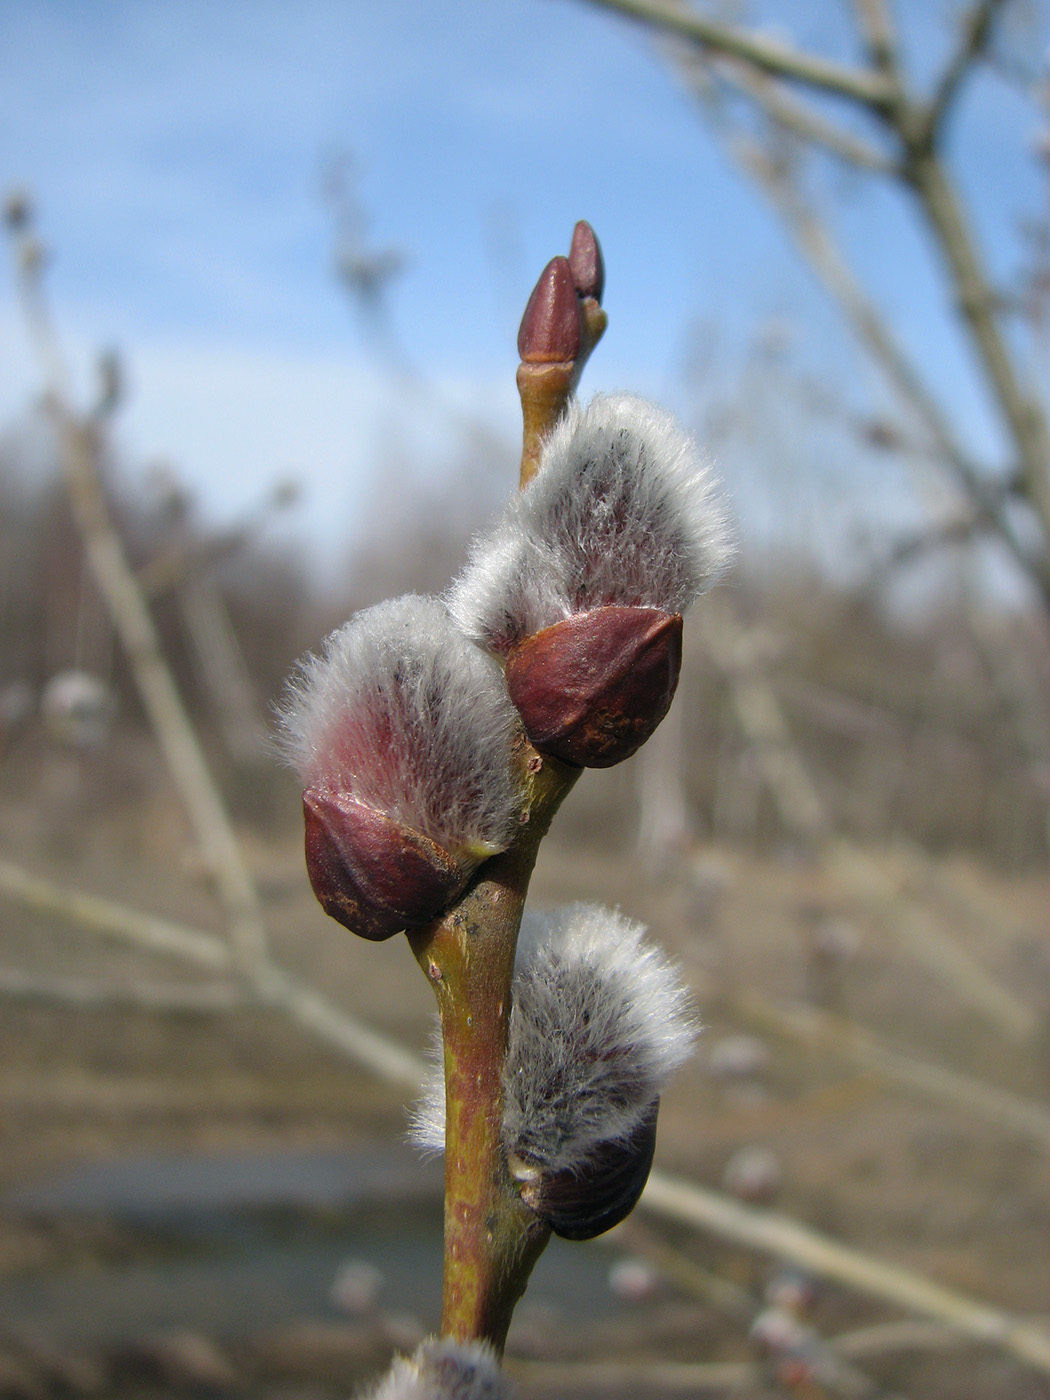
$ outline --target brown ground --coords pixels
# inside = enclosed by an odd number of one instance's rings
[[[669,875],[649,875],[621,849],[602,852],[591,839],[565,850],[548,841],[533,886],[537,900],[600,899],[644,920],[680,958],[696,988],[706,1028],[700,1054],[663,1101],[657,1161],[664,1170],[717,1186],[730,1156],[744,1143],[773,1148],[784,1172],[777,1208],[854,1245],[1025,1316],[1050,1315],[1050,1175],[1047,1145],[967,1111],[897,1087],[836,1053],[812,1050],[764,1031],[769,1067],[743,1084],[715,1082],[706,1068],[712,1048],[730,1032],[757,1030],[732,999],[741,991],[783,1006],[816,994],[895,1047],[1048,1104],[1047,1036],[1012,1039],[987,1014],[968,1006],[821,866],[791,853],[760,858],[740,850],[698,848]],[[80,1163],[154,1152],[369,1145],[390,1141],[404,1131],[402,1098],[273,1015],[171,1016],[4,1002],[0,1022],[0,1190],[8,1191]],[[217,910],[191,859],[179,812],[170,796],[149,786],[141,772],[17,753],[6,767],[0,811],[0,854],[42,875],[217,932]],[[358,1377],[383,1365],[396,1325],[293,1320],[277,1335],[233,1342],[217,1327],[172,1359],[152,1348],[56,1357],[43,1337],[7,1336],[0,1318],[0,1396],[258,1387],[274,1394],[344,1394]],[[741,1321],[698,1299],[686,1280],[689,1262],[760,1293],[770,1262],[722,1241],[669,1226],[640,1213],[617,1248],[657,1258],[671,1271],[633,1325],[520,1313],[510,1353],[518,1359],[711,1362],[754,1358]],[[297,831],[290,824],[245,836],[279,957],[356,1015],[413,1048],[424,1048],[431,1023],[430,994],[400,939],[376,947],[355,941],[321,915],[305,884]],[[961,858],[936,860],[921,881],[898,851],[874,851],[888,888],[907,881],[927,914],[1046,1025],[1050,1011],[1050,883],[1045,874],[1002,877]],[[0,900],[0,965],[102,979],[187,979],[196,974]],[[1050,1396],[1050,1382],[987,1347],[886,1350],[862,1364],[884,1386],[916,1396]],[[0,1283],[132,1257],[144,1247],[126,1223],[23,1216],[7,1209],[0,1217]],[[823,1286],[811,1320],[825,1337],[903,1315],[832,1284]],[[830,915],[850,921],[859,941],[838,982],[806,962],[807,936]],[[636,1379],[598,1391],[521,1370],[526,1395],[670,1393]],[[738,1394],[785,1393],[758,1381]],[[23,780],[33,805],[13,800]]]

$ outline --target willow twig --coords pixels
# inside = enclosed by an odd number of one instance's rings
[[[771,39],[712,20],[670,0],[591,0],[603,9],[617,11],[665,32],[693,42],[703,49],[748,61],[760,70],[832,94],[851,99],[875,110],[883,110],[892,99],[893,91],[881,75],[839,64],[786,46]]]
[[[948,935],[899,889],[893,888],[883,869],[853,843],[839,840],[830,853],[829,867],[834,876],[877,917],[885,929],[891,932],[907,954],[920,962],[968,1005],[977,1010],[1015,1042],[1029,1041],[1039,1029],[1036,1013],[995,978],[952,937]]]
[[[224,1014],[241,1009],[252,1003],[241,988],[222,984],[208,984],[187,986],[138,980],[126,984],[104,983],[86,979],[39,975],[18,968],[0,967],[0,999],[60,1005],[82,1010],[141,1010],[155,1013],[188,1014]]]
[[[749,1208],[715,1191],[654,1171],[640,1203],[648,1210],[679,1222],[714,1231],[721,1237],[802,1266],[817,1275],[948,1325],[975,1341],[993,1345],[1044,1374],[1050,1375],[1050,1334],[1010,1314],[934,1282],[905,1267],[882,1260],[828,1238],[798,1222],[778,1214]]]
[[[973,68],[974,62],[985,50],[998,11],[1002,9],[1005,0],[977,0],[962,21],[960,40],[950,60],[939,79],[935,93],[928,107],[926,140],[932,145],[949,115],[964,80]]]
[[[884,874],[864,851],[844,837],[832,842],[833,820],[792,738],[781,706],[769,682],[759,674],[741,672],[734,660],[741,641],[733,637],[727,621],[709,606],[705,643],[712,660],[727,679],[735,715],[750,743],[785,830],[806,846],[822,853],[834,878],[854,897],[878,911],[880,918],[903,938],[908,952],[922,961],[965,1004],[978,1011],[1015,1041],[1030,1039],[1038,1028],[1035,1014],[954,941],[938,929],[907,897],[906,891],[887,889]]]
[[[152,727],[225,910],[234,947],[245,965],[266,958],[267,937],[257,890],[246,865],[227,812],[166,661],[154,623],[111,514],[97,469],[96,426],[73,413],[68,394],[69,375],[43,291],[40,258],[18,259],[23,308],[48,386],[47,399],[58,435],[61,464],[76,525],[82,537],[87,560],[119,636]]]
[[[72,889],[31,873],[8,861],[0,861],[0,893],[41,914],[57,916],[99,934],[136,945],[150,952],[173,956],[213,969],[228,969],[231,964],[230,951],[223,941],[215,936],[177,922],[142,913],[123,904]]]
[[[830,121],[784,91],[783,85],[756,71],[751,65],[727,59],[718,63],[716,71],[719,79],[751,98],[775,124],[808,142],[817,145],[853,166],[884,175],[892,174],[898,170],[898,162],[867,141]]]
[[[945,414],[877,308],[864,291],[828,230],[798,192],[754,143],[737,140],[733,145],[733,153],[775,206],[801,255],[844,313],[857,336],[931,436],[940,458],[964,493],[993,528],[1024,572],[1050,602],[1050,560],[1032,552],[1017,530],[1000,492],[986,479],[979,466],[959,442]]]
[[[56,915],[82,927],[154,953],[170,955],[217,970],[240,975],[243,995],[284,1014],[317,1038],[390,1083],[417,1091],[426,1074],[425,1062],[334,1004],[307,984],[268,961],[243,969],[223,941],[202,931],[141,913],[120,904],[66,888],[28,873],[9,862],[0,862],[0,893],[38,912]]]
[[[887,77],[895,85],[899,79],[898,62],[898,38],[893,17],[885,0],[854,0],[858,22],[863,33],[867,50],[873,67]]]
[[[747,1020],[814,1050],[830,1051],[866,1069],[874,1070],[891,1083],[964,1112],[969,1117],[978,1117],[1000,1129],[1007,1129],[1050,1150],[1050,1108],[1000,1089],[988,1083],[891,1048],[857,1025],[811,1006],[778,1006],[755,992],[740,992],[727,996],[725,1001]]]

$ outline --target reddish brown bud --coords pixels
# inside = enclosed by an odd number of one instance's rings
[[[324,911],[354,933],[373,941],[381,941],[406,928],[426,924],[463,889],[471,871],[426,835],[344,795],[323,793],[310,787],[303,793],[306,864],[312,888]]]
[[[654,1158],[659,1101],[655,1100],[641,1123],[627,1139],[602,1144],[582,1167],[551,1172],[518,1160],[512,1160],[509,1167],[520,1183],[521,1199],[561,1237],[572,1240],[592,1239],[619,1224],[634,1209],[648,1179]]]
[[[576,290],[580,297],[591,297],[601,303],[604,287],[604,264],[599,243],[589,223],[581,220],[575,225],[569,256],[569,261]]]
[[[532,364],[572,362],[579,353],[581,341],[581,320],[575,284],[568,258],[558,256],[550,261],[542,273],[527,303],[518,334],[518,350],[522,361]]]
[[[575,614],[526,638],[509,651],[506,670],[508,689],[534,747],[570,763],[586,767],[608,767],[632,755],[650,736],[669,709],[678,682],[682,650],[682,616],[652,608],[609,606]]]

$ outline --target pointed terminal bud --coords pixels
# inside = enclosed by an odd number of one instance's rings
[[[518,334],[518,349],[521,360],[527,364],[542,364],[573,361],[579,352],[581,335],[580,313],[572,271],[568,258],[558,256],[549,262],[540,277],[527,303]]]
[[[682,617],[653,609],[609,606],[571,616],[524,639],[508,652],[506,674],[509,694],[535,747],[564,761],[584,767],[609,767],[631,756],[647,740],[668,711],[677,686],[682,660]]]
[[[603,260],[599,243],[590,224],[582,220],[575,225],[569,256],[569,262],[576,291],[580,297],[591,297],[600,303],[603,297],[605,273]]]
[[[409,595],[360,613],[328,639],[321,657],[308,657],[293,680],[281,717],[285,750],[304,781],[307,868],[315,893],[326,912],[355,932],[374,941],[431,921],[462,889],[480,862],[510,844],[525,800],[512,755],[521,731],[498,665],[461,636],[438,600]]]
[[[590,355],[604,333],[609,319],[600,305],[604,289],[604,266],[600,246],[592,228],[586,221],[579,221],[575,227],[569,257],[575,285],[580,302],[581,336],[581,347],[574,364],[572,386],[575,390]]]

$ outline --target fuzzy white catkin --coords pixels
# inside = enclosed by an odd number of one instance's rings
[[[431,1339],[422,1343],[412,1358],[397,1358],[378,1386],[365,1394],[360,1400],[510,1400],[512,1392],[501,1372],[494,1352],[485,1343],[459,1343],[446,1339]]]
[[[504,1108],[502,1135],[505,1149],[556,1171],[580,1169],[601,1143],[626,1139],[641,1123],[668,1080],[690,1055],[698,1028],[688,992],[677,969],[658,946],[644,942],[644,928],[617,911],[594,905],[573,904],[543,915],[525,913],[515,966],[508,1054],[503,1074]],[[444,1095],[440,1073],[431,1075],[410,1126],[413,1139],[426,1152],[444,1149]]]
[[[292,678],[280,715],[283,748],[305,785],[346,794],[418,829],[446,847],[477,845],[494,851],[504,848],[513,834],[521,805],[521,788],[511,768],[511,751],[518,724],[498,664],[459,633],[439,599],[407,594],[360,612],[327,639],[320,655],[307,655]]]
[[[449,608],[465,634],[494,651],[505,652],[519,640],[574,613],[606,605],[648,606],[679,614],[724,571],[732,552],[730,534],[713,473],[694,441],[673,416],[642,399],[628,395],[596,395],[585,408],[574,401],[545,444],[537,476],[511,503],[492,531],[475,542],[467,568],[449,591]]]

